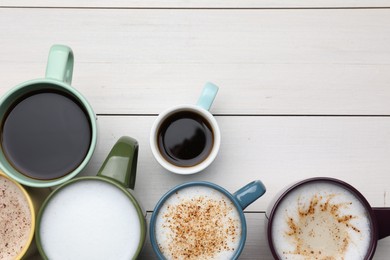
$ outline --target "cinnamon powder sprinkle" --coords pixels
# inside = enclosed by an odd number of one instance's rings
[[[232,244],[240,239],[241,232],[238,219],[233,219],[229,214],[235,209],[231,202],[228,203],[224,200],[216,200],[208,198],[204,196],[201,196],[189,199],[184,199],[178,204],[169,206],[165,215],[163,215],[164,221],[163,228],[169,229],[168,240],[170,243],[164,249],[160,244],[159,246],[162,253],[172,259],[215,259],[219,253],[230,251],[232,255],[236,249]]]
[[[0,177],[0,260],[11,260],[16,258],[16,257],[23,249],[28,240],[31,229],[31,214],[30,209],[24,195],[15,184],[14,184],[9,180],[1,176]]]
[[[342,209],[347,209],[353,203],[333,203],[332,200],[337,194],[331,194],[325,197],[315,194],[311,198],[307,207],[302,203],[298,202],[298,218],[287,217],[286,222],[289,228],[285,233],[287,237],[291,238],[295,245],[295,251],[283,252],[284,255],[298,255],[303,257],[308,260],[315,259],[328,260],[345,259],[345,255],[349,247],[352,242],[350,233],[353,231],[357,233],[362,233],[359,229],[352,224],[352,221],[358,217],[351,215],[342,215]],[[327,244],[327,248],[322,245],[314,245],[314,240],[321,240]],[[322,251],[318,248],[323,248]]]

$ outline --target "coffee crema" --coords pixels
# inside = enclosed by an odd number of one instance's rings
[[[0,175],[0,259],[7,260],[15,259],[23,250],[29,242],[32,230],[32,212],[25,194],[21,191],[17,185],[10,180]]]
[[[165,119],[159,128],[157,135],[157,141],[160,153],[169,162],[180,167],[189,167],[197,165],[206,159],[209,155],[213,146],[213,134],[212,127],[204,117],[197,113],[189,111],[183,111],[181,112],[175,113]]]
[[[305,184],[295,189],[284,198],[279,205],[273,217],[272,230],[272,238],[275,249],[280,259],[319,259],[334,260],[341,259],[348,260],[363,259],[367,255],[368,249],[372,239],[371,228],[371,223],[366,209],[357,197],[349,191],[342,187],[334,184],[323,182]]]
[[[231,259],[237,250],[241,239],[241,227],[240,216],[232,201],[227,196],[216,190],[208,187],[200,186],[190,186],[182,189],[171,195],[164,203],[161,207],[158,213],[155,224],[155,235],[159,249],[166,259]]]

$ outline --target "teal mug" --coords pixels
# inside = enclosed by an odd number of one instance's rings
[[[73,52],[69,47],[62,45],[53,45],[50,50],[46,71],[46,77],[25,82],[14,87],[3,96],[0,101],[1,144],[0,155],[0,167],[4,173],[24,185],[35,187],[48,187],[58,185],[74,177],[84,169],[91,158],[96,145],[97,136],[96,117],[88,101],[75,89],[70,85],[72,80],[74,60]]]
[[[135,139],[128,137],[121,137],[114,146],[96,176],[80,177],[75,178],[61,185],[49,195],[43,204],[38,214],[35,236],[39,252],[44,259],[92,259],[96,260],[115,259],[136,259],[141,252],[145,239],[146,230],[145,215],[136,199],[127,188],[134,189],[138,154],[138,144]]]
[[[157,204],[152,215],[150,223],[150,238],[152,246],[159,259],[184,259],[190,256],[199,259],[238,259],[245,245],[247,231],[246,222],[243,210],[265,193],[266,189],[262,182],[258,180],[246,185],[233,194],[218,185],[208,182],[190,182],[177,186],[166,193]]]

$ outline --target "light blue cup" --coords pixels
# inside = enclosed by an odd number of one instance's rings
[[[244,209],[255,201],[263,195],[267,191],[264,185],[259,179],[250,183],[239,189],[239,190],[232,194],[225,189],[213,183],[207,182],[190,182],[179,185],[175,187],[169,191],[160,199],[155,208],[152,215],[150,223],[150,240],[154,251],[158,257],[158,258],[162,260],[166,259],[163,254],[160,250],[157,242],[156,233],[156,223],[158,214],[160,210],[168,198],[173,194],[184,188],[196,186],[202,186],[211,188],[220,192],[232,201],[237,210],[239,214],[241,226],[241,237],[238,248],[235,251],[234,255],[232,259],[237,259],[241,253],[245,245],[247,232],[246,221],[244,213]]]

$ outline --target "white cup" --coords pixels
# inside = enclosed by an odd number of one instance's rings
[[[188,105],[180,105],[172,107],[159,114],[152,127],[150,137],[150,144],[152,152],[157,161],[166,169],[171,172],[178,174],[186,175],[196,173],[202,171],[212,163],[216,157],[219,151],[221,135],[217,122],[209,110],[218,91],[218,87],[211,83],[207,83],[204,88],[196,105],[186,104]],[[186,165],[184,166],[173,162],[173,160],[169,160],[166,154],[162,154],[161,149],[168,150],[161,142],[159,146],[159,136],[162,126],[168,125],[167,121],[171,121],[172,116],[182,115],[183,112],[198,116],[210,129],[212,134],[212,141],[210,149],[207,150],[207,155],[203,150],[203,158],[193,165]],[[192,147],[186,147],[187,149]]]

